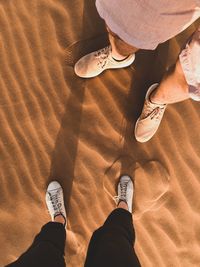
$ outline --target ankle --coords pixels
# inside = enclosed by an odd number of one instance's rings
[[[64,216],[61,214],[57,215],[54,217],[54,222],[62,223],[64,226],[66,224],[66,220]]]
[[[161,105],[165,105],[166,104],[163,98],[159,96],[158,97],[156,90],[157,92],[157,88],[150,94],[149,99],[149,101],[153,104]]]
[[[127,203],[123,200],[120,200],[117,206],[117,208],[121,208],[127,210],[129,210],[128,207]]]
[[[111,46],[111,55],[114,60],[118,61],[122,61],[129,57],[131,55],[122,55],[115,51],[114,52]]]

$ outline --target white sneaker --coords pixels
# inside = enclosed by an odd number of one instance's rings
[[[113,59],[111,50],[111,46],[110,45],[106,47],[97,51],[91,53],[83,57],[75,64],[75,68],[74,69],[77,76],[84,78],[89,78],[97,76],[105,70],[107,69],[111,69],[124,68],[130,66],[133,62],[135,58],[135,54],[130,55],[130,56],[122,61],[117,61]]]
[[[48,186],[46,194],[46,203],[50,214],[53,222],[54,220],[57,215],[61,215],[64,217],[65,221],[65,225],[66,225],[67,215],[66,217],[66,212],[65,208],[64,203],[63,191],[61,185],[56,181],[52,181]]]
[[[167,106],[166,104],[157,104],[150,102],[149,98],[151,94],[156,88],[159,84],[153,84],[148,90],[146,94],[144,106],[141,114],[136,123],[135,128],[135,136],[136,140],[143,143],[151,139],[156,132],[161,122],[165,110]]]
[[[118,195],[115,199],[117,200],[117,205],[122,201],[126,202],[127,203],[129,212],[132,213],[132,209],[133,195],[134,190],[133,183],[131,179],[128,175],[124,175],[122,176],[121,176],[119,181],[118,188]]]

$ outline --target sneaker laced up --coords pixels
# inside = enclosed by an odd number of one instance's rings
[[[145,100],[144,106],[141,114],[136,123],[135,128],[135,134],[136,140],[143,143],[151,139],[156,132],[160,124],[166,108],[168,104],[160,104],[154,103],[150,101],[150,96],[153,91],[157,88],[158,84],[153,84],[148,90],[146,95]]]
[[[56,181],[54,181],[50,183],[47,189],[46,196],[46,203],[53,222],[56,216],[61,215],[64,217],[66,223],[66,212],[64,204],[63,193],[63,191],[61,185]]]
[[[98,76],[99,74],[108,69],[113,69],[124,68],[130,66],[133,62],[135,58],[135,54],[132,54],[123,60],[121,61],[117,61],[113,59],[112,54],[112,50],[111,45],[109,45],[97,51],[95,51],[84,56],[80,59],[78,61],[75,65],[74,69],[76,74],[80,77],[85,78],[90,78]]]
[[[159,105],[153,104],[149,101],[145,101],[144,108],[144,113],[143,111],[140,118],[143,119],[148,118],[146,117],[150,116],[151,120],[156,119],[156,120],[160,120],[161,116],[162,116],[164,111],[165,111],[165,108],[166,104],[162,105],[163,106]],[[156,107],[154,106],[156,105]]]
[[[126,175],[122,176],[121,175],[120,180],[118,186],[118,195],[114,197],[116,204],[117,205],[122,201],[124,201],[128,206],[129,212],[133,213],[132,212],[132,208],[133,190],[133,183],[130,177]]]

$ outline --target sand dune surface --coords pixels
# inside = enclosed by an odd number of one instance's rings
[[[1,242],[0,257],[0,267],[15,260],[31,243],[35,235],[49,218],[44,199],[46,187],[51,180],[56,179],[62,184],[65,194],[65,201],[68,217],[68,223],[66,253],[66,261],[69,267],[83,266],[89,240],[93,231],[102,224],[115,205],[112,197],[115,193],[116,180],[122,172],[134,177],[135,189],[134,199],[136,239],[135,248],[142,265],[146,267],[200,267],[199,240],[200,228],[200,135],[199,116],[200,108],[198,103],[190,100],[169,106],[156,136],[150,142],[143,144],[136,143],[133,133],[135,122],[142,108],[144,96],[149,85],[154,82],[159,82],[167,68],[174,63],[183,44],[200,22],[196,23],[175,38],[161,45],[154,51],[140,51],[133,65],[126,69],[108,71],[93,79],[85,80],[75,76],[73,66],[77,59],[83,55],[107,44],[104,24],[96,12],[94,0],[75,0],[71,1],[61,0],[0,0],[0,7],[0,159],[0,238]]]

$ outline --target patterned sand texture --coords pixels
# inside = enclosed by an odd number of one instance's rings
[[[1,0],[0,5],[0,157],[0,238],[1,242],[0,257],[0,267],[16,259],[31,243],[35,235],[50,218],[46,209],[44,198],[47,185],[52,179],[57,179],[63,186],[68,216],[69,226],[67,233],[66,260],[69,267],[79,267],[83,266],[88,243],[93,231],[102,224],[115,205],[112,199],[118,176],[122,173],[130,174],[135,180],[135,225],[137,237],[135,248],[142,265],[146,267],[197,267],[200,263],[199,247],[200,221],[200,145],[199,104],[190,100],[168,107],[162,123],[156,136],[146,144],[137,144],[133,134],[134,124],[142,108],[145,92],[151,83],[160,80],[166,68],[174,63],[182,45],[198,24],[193,25],[182,34],[162,45],[155,51],[139,51],[134,64],[130,68],[105,72],[99,77],[88,80],[81,79],[75,76],[73,66],[77,59],[83,55],[107,44],[104,24],[95,10],[94,0],[11,0]]]

